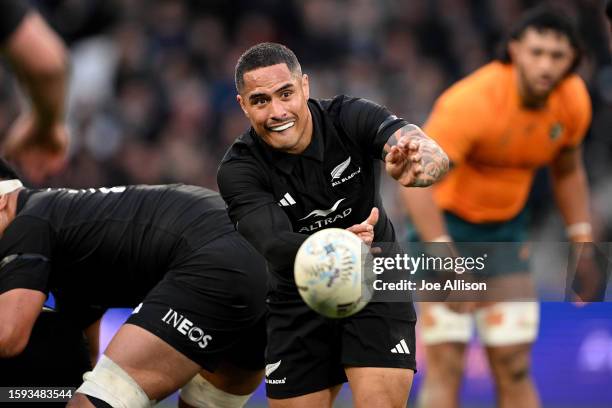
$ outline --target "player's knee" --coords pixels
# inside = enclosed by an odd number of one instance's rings
[[[77,389],[77,393],[85,394],[91,403],[95,406],[103,407],[107,404],[113,407],[143,408],[152,406],[152,401],[150,401],[147,395],[133,378],[118,365],[103,354],[94,369],[83,376],[84,380],[83,384]]]
[[[530,377],[530,362],[529,353],[526,351],[522,351],[518,352],[512,353],[500,357],[495,364],[500,386],[508,386],[512,387],[525,381]]]
[[[216,387],[199,374],[198,374],[180,390],[180,399],[190,406],[196,408],[242,408],[246,403],[252,394],[241,395],[231,394]]]

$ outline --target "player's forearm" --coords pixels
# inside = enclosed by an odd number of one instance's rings
[[[431,188],[406,188],[400,187],[400,196],[406,210],[422,241],[440,241],[449,236],[443,218],[442,212],[436,204],[433,197],[433,193]]]
[[[566,225],[571,230],[572,226],[576,227],[569,238],[576,241],[588,241],[592,240],[592,235],[588,227],[591,221],[589,211],[589,191],[588,182],[584,168],[581,162],[572,172],[557,172],[553,170],[553,187],[556,201]]]
[[[307,237],[306,235],[292,232],[292,227],[286,216],[275,211],[276,209],[265,206],[252,212],[240,220],[237,225],[237,229],[258,252],[262,254],[269,264],[276,270],[292,270],[296,254],[300,246]]]
[[[40,16],[31,11],[9,39],[5,50],[20,80],[26,89],[40,127],[49,127],[54,124],[63,121],[65,112],[66,85],[68,74],[68,53],[58,36],[51,30]]]
[[[396,131],[384,147],[383,156],[385,160],[388,174],[406,187],[426,187],[431,185],[442,178],[449,169],[449,158],[439,145],[425,134],[419,127],[409,124]]]

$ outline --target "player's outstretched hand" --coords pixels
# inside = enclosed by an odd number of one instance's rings
[[[374,227],[378,221],[379,215],[379,211],[377,207],[373,207],[367,219],[360,223],[347,228],[348,231],[352,232],[358,236],[367,246],[371,246],[374,239]]]
[[[64,122],[47,125],[38,125],[31,114],[26,114],[16,120],[9,130],[7,138],[4,143],[4,156],[16,164],[27,179],[36,184],[42,183],[46,178],[59,172],[65,165],[69,139],[68,129]]]
[[[395,133],[393,137],[397,138],[397,144],[393,146],[388,146],[388,150],[385,158],[385,168],[388,174],[404,186],[409,187],[425,187],[431,185],[439,179],[448,171],[449,165],[449,159],[436,142],[426,136],[424,132],[418,127],[414,125],[406,125]]]

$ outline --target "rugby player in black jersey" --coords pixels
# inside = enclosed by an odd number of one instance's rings
[[[181,397],[183,406],[242,407],[263,377],[263,351],[265,344],[264,299],[267,288],[265,261],[235,230],[227,215],[223,201],[217,193],[198,187],[181,185],[161,186],[132,186],[81,190],[61,189],[32,190],[24,188],[12,170],[2,161],[0,168],[0,358],[18,355],[27,344],[31,331],[49,292],[54,293],[59,310],[73,316],[94,315],[89,311],[117,307],[136,307],[132,315],[116,334],[93,370],[87,373],[69,407],[145,407],[183,386]]]
[[[239,230],[267,259],[273,285],[268,301],[268,345],[266,349],[266,375],[267,393],[271,407],[330,407],[342,383],[349,380],[356,407],[405,407],[415,368],[415,312],[411,302],[392,303],[372,302],[356,315],[340,320],[327,319],[310,310],[300,298],[293,280],[293,264],[296,252],[308,235],[324,228],[335,227],[350,229],[366,241],[372,234],[376,242],[395,243],[395,232],[383,208],[378,186],[382,162],[387,174],[406,187],[427,186],[438,180],[448,169],[448,159],[443,151],[417,127],[391,114],[386,108],[364,99],[340,96],[327,100],[309,99],[309,83],[292,51],[280,44],[262,43],[247,50],[239,59],[235,73],[237,100],[253,126],[234,142],[225,155],[218,172],[218,182],[222,196],[228,205],[230,217]],[[390,352],[398,344],[406,344],[408,350],[402,354]]]

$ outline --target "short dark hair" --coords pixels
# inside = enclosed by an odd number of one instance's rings
[[[0,180],[16,179],[20,179],[19,175],[17,173],[12,167],[4,158],[0,157]]]
[[[288,48],[281,44],[269,42],[260,43],[250,48],[242,54],[237,63],[235,69],[235,83],[237,91],[240,92],[244,86],[244,74],[248,72],[260,68],[285,63],[291,73],[301,73],[301,67],[295,54]]]
[[[525,12],[521,19],[514,25],[506,39],[503,43],[500,55],[499,60],[505,63],[511,63],[512,61],[508,49],[508,44],[512,41],[520,39],[529,28],[532,28],[539,32],[551,30],[566,36],[576,55],[573,63],[567,73],[573,72],[579,65],[581,61],[583,53],[583,48],[581,40],[575,25],[571,19],[566,14],[559,10],[549,6],[543,5],[531,9]]]
[[[610,19],[612,22],[612,0],[608,0],[606,6],[606,14],[609,20]]]

